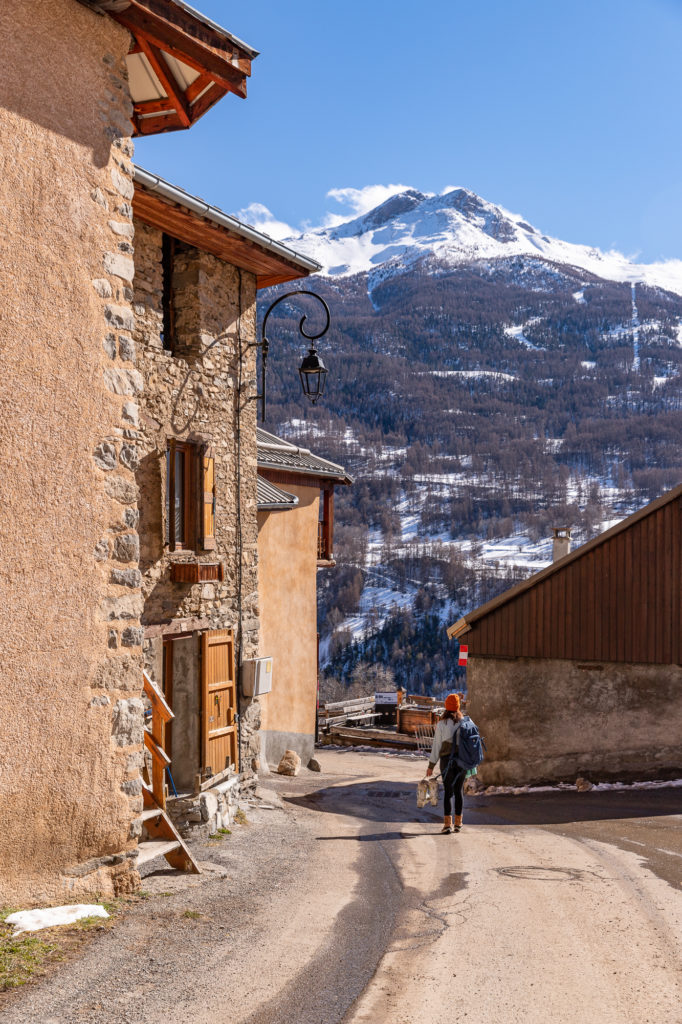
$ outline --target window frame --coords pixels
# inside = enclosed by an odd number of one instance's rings
[[[196,514],[194,497],[196,496],[196,459],[197,445],[190,442],[170,438],[166,448],[166,461],[165,540],[169,551],[184,550],[196,550]],[[183,475],[182,501],[183,500],[182,514],[183,536],[181,541],[176,538],[175,521],[175,492],[176,458],[177,453],[182,455]]]
[[[169,438],[166,445],[166,484],[164,508],[164,543],[170,552],[181,551],[215,550],[217,546],[216,535],[217,507],[215,467],[216,463],[214,449],[207,442]],[[182,540],[176,538],[174,497],[175,493],[176,457],[179,453],[182,457],[183,475],[182,502]],[[206,505],[211,506],[210,523],[211,533],[207,529]],[[209,468],[211,485],[210,491],[206,491]]]

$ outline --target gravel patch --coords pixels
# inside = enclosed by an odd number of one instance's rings
[[[330,779],[306,771],[300,778],[265,777],[257,806],[242,803],[248,824],[234,825],[229,835],[190,840],[189,845],[202,870],[201,876],[173,871],[163,858],[145,865],[141,896],[124,903],[110,927],[98,934],[77,959],[57,965],[50,975],[17,991],[0,996],[0,1016],[10,1024],[151,1024],[155,1021],[192,1021],[192,1006],[197,989],[210,985],[216,971],[231,972],[238,989],[240,972],[249,970],[250,952],[261,943],[270,941],[272,904],[287,904],[300,898],[305,878],[291,868],[308,857],[316,814],[304,806],[287,804],[286,796],[299,796],[329,784]]]

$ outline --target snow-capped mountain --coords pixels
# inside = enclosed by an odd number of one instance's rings
[[[309,408],[291,383],[292,353],[302,351],[295,314],[283,304],[274,311],[283,344],[272,347],[270,413],[275,431],[345,466],[356,482],[337,497],[336,569],[319,580],[321,656],[329,682],[375,689],[375,666],[382,668],[381,689],[391,680],[411,690],[439,693],[460,684],[444,626],[548,562],[553,526],[569,524],[578,543],[679,482],[682,427],[679,414],[682,377],[682,262],[643,266],[621,255],[549,238],[522,219],[462,188],[437,196],[402,187],[374,208],[356,206],[353,218],[288,239],[325,266],[313,287],[332,309],[332,329],[321,346],[330,374],[324,402]],[[277,292],[262,294],[263,312]]]
[[[370,292],[380,281],[411,268],[420,261],[428,261],[435,271],[452,268],[466,263],[528,257],[581,269],[600,278],[620,282],[640,282],[682,294],[682,260],[640,265],[617,251],[603,252],[596,248],[562,241],[544,234],[519,216],[487,201],[466,188],[457,188],[440,195],[426,194],[410,188],[393,196],[367,213],[336,226],[309,231],[287,240],[294,248],[321,262],[325,274],[335,277],[367,273]]]

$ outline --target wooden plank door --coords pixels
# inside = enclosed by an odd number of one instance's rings
[[[234,637],[231,629],[203,632],[202,638],[202,761],[204,769],[211,768],[211,774],[218,774],[231,764],[238,765],[237,744],[236,704],[237,700],[234,658]]]

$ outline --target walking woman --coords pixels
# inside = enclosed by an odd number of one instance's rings
[[[460,707],[459,695],[452,693],[445,698],[445,711],[436,728],[426,776],[430,777],[436,764],[440,759],[440,767],[444,788],[444,819],[441,834],[458,833],[462,826],[463,794],[463,786],[467,771],[460,768],[453,762],[448,771],[451,750],[457,743],[460,724],[463,717]],[[453,828],[452,806],[454,798],[454,826]]]

